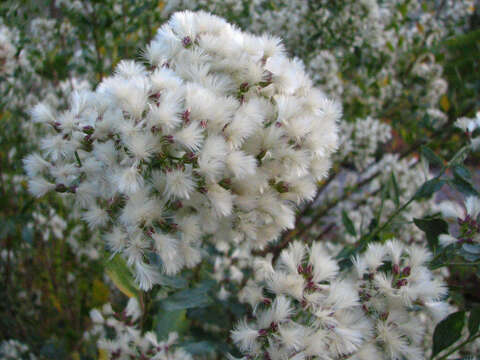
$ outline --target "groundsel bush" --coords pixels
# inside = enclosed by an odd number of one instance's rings
[[[13,350],[44,359],[167,358],[351,359],[463,358],[480,353],[478,276],[480,259],[478,219],[478,66],[474,55],[478,50],[478,11],[472,1],[284,1],[148,0],[140,2],[55,0],[45,4],[27,0],[20,3],[8,0],[0,5],[0,226],[2,290],[0,333]],[[227,19],[232,25],[203,13],[174,14],[185,9],[204,10]]]
[[[336,122],[342,113],[340,107],[312,85],[300,62],[287,59],[279,39],[266,35],[259,37],[243,33],[219,18],[205,13],[175,13],[144,52],[149,67],[130,61],[121,61],[113,76],[105,79],[93,93],[79,92],[73,94],[70,109],[58,114],[42,102],[32,109],[33,120],[51,126],[52,133],[41,141],[42,155],[34,154],[25,159],[26,172],[31,176],[28,189],[37,197],[51,191],[73,193],[82,217],[92,229],[101,228],[110,249],[125,256],[129,265],[133,266],[141,289],[147,290],[160,281],[154,268],[146,260],[149,251],[159,256],[166,275],[176,274],[184,266],[191,268],[201,260],[201,239],[210,234],[212,241],[226,241],[253,248],[262,248],[283,230],[293,228],[295,218],[292,204],[313,199],[316,192],[316,182],[326,176],[329,166],[329,158],[337,143]]]
[[[446,315],[447,304],[439,301],[446,295],[446,289],[441,281],[435,279],[426,266],[430,256],[426,249],[414,246],[406,247],[396,240],[391,240],[384,244],[370,244],[365,252],[352,260],[354,266],[348,271],[340,272],[337,262],[329,256],[318,242],[307,248],[299,242],[292,243],[288,249],[283,250],[275,267],[266,261],[258,264],[256,281],[250,281],[240,294],[242,299],[252,307],[255,322],[241,322],[233,332],[232,338],[250,359],[270,359],[341,358],[346,357],[353,359],[425,359],[423,336],[426,318],[420,317],[420,313],[431,315],[436,321]]]
[[[110,303],[104,304],[101,309],[91,309],[90,314],[93,325],[91,329],[84,334],[84,338],[96,341],[101,352],[107,354],[108,358],[115,359],[127,359],[146,358],[160,360],[189,360],[193,359],[189,353],[180,348],[173,346],[178,338],[178,334],[174,333],[169,333],[166,341],[158,341],[156,334],[152,332],[142,333],[138,325],[142,312],[139,303],[135,298],[131,298],[123,311],[115,313]]]

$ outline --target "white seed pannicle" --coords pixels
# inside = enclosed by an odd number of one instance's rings
[[[112,76],[103,80],[93,92],[81,92],[73,94],[70,109],[58,114],[41,103],[31,112],[36,121],[52,126],[52,133],[42,140],[42,155],[33,155],[26,160],[31,192],[40,196],[51,190],[73,195],[84,219],[92,229],[100,229],[108,234],[106,243],[114,252],[122,254],[135,271],[142,289],[148,290],[160,279],[152,269],[173,274],[200,261],[201,239],[208,235],[215,240],[230,241],[249,249],[262,248],[283,230],[294,226],[294,205],[312,199],[316,191],[316,182],[326,175],[330,156],[337,144],[336,124],[341,115],[341,107],[314,88],[299,61],[288,59],[279,38],[265,36],[254,36],[243,32],[218,17],[207,13],[186,11],[173,14],[169,22],[162,26],[145,52],[147,65],[129,60],[120,62]],[[191,224],[194,218],[203,219]]]

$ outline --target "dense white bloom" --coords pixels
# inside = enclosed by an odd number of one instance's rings
[[[439,234],[439,241],[442,246],[447,246],[453,244],[458,244],[460,247],[464,242],[477,244],[480,243],[480,225],[480,197],[470,195],[462,199],[464,204],[460,205],[459,203],[448,200],[443,201],[434,208],[439,210],[446,221],[455,223],[460,226],[449,234]]]
[[[46,179],[42,178],[33,178],[29,180],[29,189],[32,194],[37,197],[40,197],[46,194],[46,193],[55,189],[55,184],[48,182]]]
[[[0,25],[0,76],[9,75],[13,72],[15,66],[15,57],[17,49],[13,41],[13,35],[9,28],[1,24]]]
[[[472,132],[478,128],[480,128],[480,111],[476,113],[476,117],[474,118],[469,118],[463,117],[456,120],[455,125],[459,128],[466,132],[471,134]]]
[[[13,339],[8,340],[3,340],[0,344],[0,358],[7,360],[27,359],[31,360],[35,360],[38,358],[34,354],[30,352],[29,346]]]
[[[379,145],[388,141],[391,137],[391,127],[388,125],[370,117],[363,119],[358,119],[354,123],[341,122],[340,127],[340,152],[335,156],[341,156],[347,159],[352,159],[358,169],[363,170],[375,160],[375,153]]]
[[[465,202],[466,212],[468,216],[475,220],[477,219],[479,214],[480,214],[480,198],[475,196],[470,196],[466,198]]]
[[[341,107],[312,86],[299,60],[288,60],[279,39],[266,36],[257,37],[242,32],[218,17],[201,12],[179,12],[161,28],[145,52],[152,68],[130,61],[120,61],[113,76],[104,79],[95,92],[77,92],[72,95],[70,109],[58,115],[46,104],[40,103],[32,111],[33,120],[49,125],[55,132],[41,141],[44,158],[34,154],[25,160],[26,171],[31,176],[30,189],[38,197],[53,189],[75,194],[76,202],[89,226],[107,231],[108,244],[112,250],[123,254],[134,268],[141,288],[147,290],[159,280],[154,266],[147,261],[149,251],[158,254],[165,272],[172,275],[186,266],[193,267],[201,259],[197,243],[204,235],[213,234],[213,240],[241,243],[246,248],[262,248],[283,230],[294,226],[294,205],[313,198],[316,192],[316,182],[327,174],[330,156],[337,146],[336,124],[341,115]],[[189,219],[197,215],[202,219],[193,225]]]
[[[131,298],[128,303],[126,308],[120,313],[115,313],[110,304],[106,304],[100,309],[91,309],[90,316],[93,322],[93,327],[83,334],[85,339],[93,339],[96,341],[98,348],[106,353],[109,359],[116,359],[147,358],[158,360],[193,360],[192,355],[176,345],[178,338],[178,334],[174,332],[169,333],[165,339],[158,339],[156,335],[152,332],[142,333],[139,326],[139,319],[142,314],[142,310],[135,298]]]
[[[321,244],[315,243],[309,248],[298,242],[291,243],[288,249],[282,252],[275,268],[260,281],[249,280],[239,299],[252,305],[254,321],[241,321],[232,333],[232,338],[244,354],[253,358],[263,358],[265,353],[272,359],[317,357],[322,358],[337,358],[345,356],[357,359],[367,359],[368,354],[374,354],[376,359],[395,359],[399,358],[420,359],[424,358],[422,347],[424,336],[424,325],[419,319],[418,312],[431,316],[436,321],[447,313],[448,304],[441,302],[446,293],[444,285],[436,280],[425,266],[431,255],[423,248],[407,247],[392,239],[385,244],[370,244],[366,252],[354,258],[354,268],[339,273],[339,266],[328,254]],[[288,278],[288,287],[284,284]]]

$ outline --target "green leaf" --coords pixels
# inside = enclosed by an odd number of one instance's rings
[[[468,323],[468,326],[470,337],[474,336],[479,330],[480,326],[480,305],[475,306],[470,312]]]
[[[466,260],[470,262],[474,262],[480,259],[480,245],[476,244],[471,244],[465,243],[460,250],[459,254]]]
[[[342,213],[342,222],[346,229],[349,234],[353,236],[356,236],[356,231],[354,225],[352,221],[349,217],[345,210],[343,210]]]
[[[24,227],[22,230],[22,239],[26,242],[31,245],[33,244],[34,234],[32,229],[28,227]]]
[[[188,284],[186,279],[182,277],[178,276],[169,276],[161,274],[159,277],[159,283],[162,285],[168,286],[172,288],[181,289],[187,287]]]
[[[414,196],[414,199],[418,200],[426,198],[429,198],[436,192],[445,184],[445,180],[444,180],[437,178],[433,178],[433,179],[426,181],[417,191]]]
[[[435,253],[435,257],[430,261],[429,268],[432,270],[434,270],[448,265],[449,260],[456,254],[456,246],[455,244],[451,244],[441,249],[438,253]],[[439,249],[434,249],[434,253],[437,250]]]
[[[377,220],[377,222],[380,222],[382,213],[384,208],[385,200],[390,197],[389,196],[390,182],[383,184],[381,188],[381,202],[376,215],[375,217]]]
[[[461,249],[460,251],[460,255],[466,260],[470,262],[475,262],[480,259],[480,254],[474,254],[464,251],[464,249]]]
[[[429,148],[425,146],[421,146],[421,152],[422,156],[427,159],[430,165],[436,166],[442,168],[444,163],[442,159],[438,156]]]
[[[438,218],[427,217],[422,219],[414,218],[414,222],[417,227],[424,232],[425,232],[430,249],[435,249],[438,245],[438,238],[440,234],[448,234],[448,223],[442,219]]]
[[[467,252],[473,254],[480,254],[480,244],[473,244],[465,243],[462,245],[462,249]]]
[[[0,239],[4,238],[15,233],[15,225],[11,219],[4,220],[4,221],[0,219]]]
[[[157,267],[159,272],[158,280],[161,285],[167,286],[175,289],[179,289],[186,288],[188,284],[186,279],[180,276],[172,276],[161,274],[163,265],[159,255],[151,251],[147,251],[146,254],[150,265]]]
[[[391,175],[391,179],[393,191],[393,199],[396,206],[397,207],[399,207],[400,203],[400,193],[397,181],[395,175],[392,171]]]
[[[132,273],[125,261],[120,255],[116,255],[111,259],[106,261],[105,266],[105,270],[108,275],[114,283],[119,290],[124,294],[129,297],[136,297],[140,301],[141,296],[141,292],[138,287],[134,280]]]
[[[43,345],[40,350],[40,355],[43,357],[50,359],[57,359],[61,360],[63,359],[67,359],[68,354],[67,353],[64,342],[62,340],[50,339],[44,344]]]
[[[203,283],[195,288],[182,290],[163,300],[162,303],[163,308],[169,311],[202,307],[205,307],[212,303],[212,299],[208,293],[214,284],[210,281],[204,281]]]
[[[449,162],[449,164],[450,166],[461,165],[464,161],[468,155],[470,148],[469,146],[464,146],[455,154]]]
[[[479,196],[478,192],[473,186],[470,182],[454,174],[454,178],[450,180],[449,181],[450,184],[457,190],[466,196]]]
[[[207,307],[190,309],[189,309],[187,313],[188,318],[193,320],[199,323],[204,324],[214,325],[219,328],[228,331],[231,324],[231,319],[229,319],[228,312],[224,311],[220,312],[216,310],[222,306],[223,304],[215,303]]]
[[[194,342],[186,343],[182,344],[182,348],[188,352],[193,355],[207,355],[213,353],[216,349],[215,344],[209,341],[202,341],[198,342]]]
[[[465,311],[459,311],[451,314],[441,321],[436,327],[434,331],[433,338],[433,348],[432,357],[436,356],[439,353],[453,344],[460,339],[462,330],[464,326],[465,320]]]
[[[171,332],[176,332],[181,335],[188,329],[189,323],[186,317],[186,310],[184,309],[169,311],[164,310],[162,307],[156,315],[154,321],[154,327],[158,340],[165,340]]]
[[[472,179],[471,173],[470,173],[469,169],[464,166],[460,164],[458,165],[453,166],[453,171],[456,176],[468,181]]]

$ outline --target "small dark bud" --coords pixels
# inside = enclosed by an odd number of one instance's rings
[[[407,285],[408,282],[407,279],[401,279],[397,281],[396,286],[397,288],[401,288],[403,286]]]
[[[182,117],[185,123],[188,124],[190,121],[190,112],[187,108],[187,111],[186,109],[182,115]]]
[[[286,183],[282,181],[283,182],[279,182],[276,186],[276,190],[280,193],[285,193],[289,191],[289,185]]]
[[[55,188],[55,191],[61,193],[65,193],[68,189],[64,184],[60,183],[61,184],[57,184]]]
[[[227,178],[223,179],[219,182],[219,185],[228,190],[228,188],[229,190],[232,184],[231,179]]]
[[[306,268],[305,273],[307,274],[311,274],[313,270],[313,267],[310,263]]]
[[[174,139],[172,135],[165,135],[163,138],[166,142],[171,143],[171,144],[174,143]]]
[[[172,205],[173,209],[177,210],[183,207],[183,205],[181,201],[179,200],[175,201]]]
[[[273,81],[273,73],[267,70],[264,72],[266,73],[265,76],[265,81],[268,85],[269,84]]]
[[[247,82],[245,82],[240,85],[240,90],[241,92],[245,92],[247,91],[249,87],[249,83]]]
[[[267,333],[268,332],[267,329],[260,329],[258,332],[259,336],[265,336]]]
[[[82,131],[86,134],[90,135],[94,133],[94,128],[91,126],[84,126],[82,129]]]
[[[89,145],[93,143],[93,139],[91,135],[92,134],[87,134],[84,138],[84,142]]]
[[[52,125],[57,132],[61,132],[61,123],[59,122],[54,122]]]
[[[256,157],[257,160],[261,161],[263,159],[267,152],[266,150],[262,150]]]
[[[393,275],[394,274],[396,275],[400,273],[400,268],[398,264],[394,264],[392,268]]]
[[[185,161],[188,163],[194,162],[197,158],[197,155],[196,157],[195,153],[188,151],[190,152],[187,152],[184,156]]]
[[[314,282],[310,280],[309,282],[308,280],[307,286],[306,284],[307,289],[315,289],[316,287]]]
[[[188,36],[187,36],[183,38],[182,41],[183,46],[187,48],[191,46],[192,45],[192,41],[190,37]]]
[[[155,233],[155,229],[152,227],[148,227],[146,230],[146,234],[149,236],[151,236]]]

